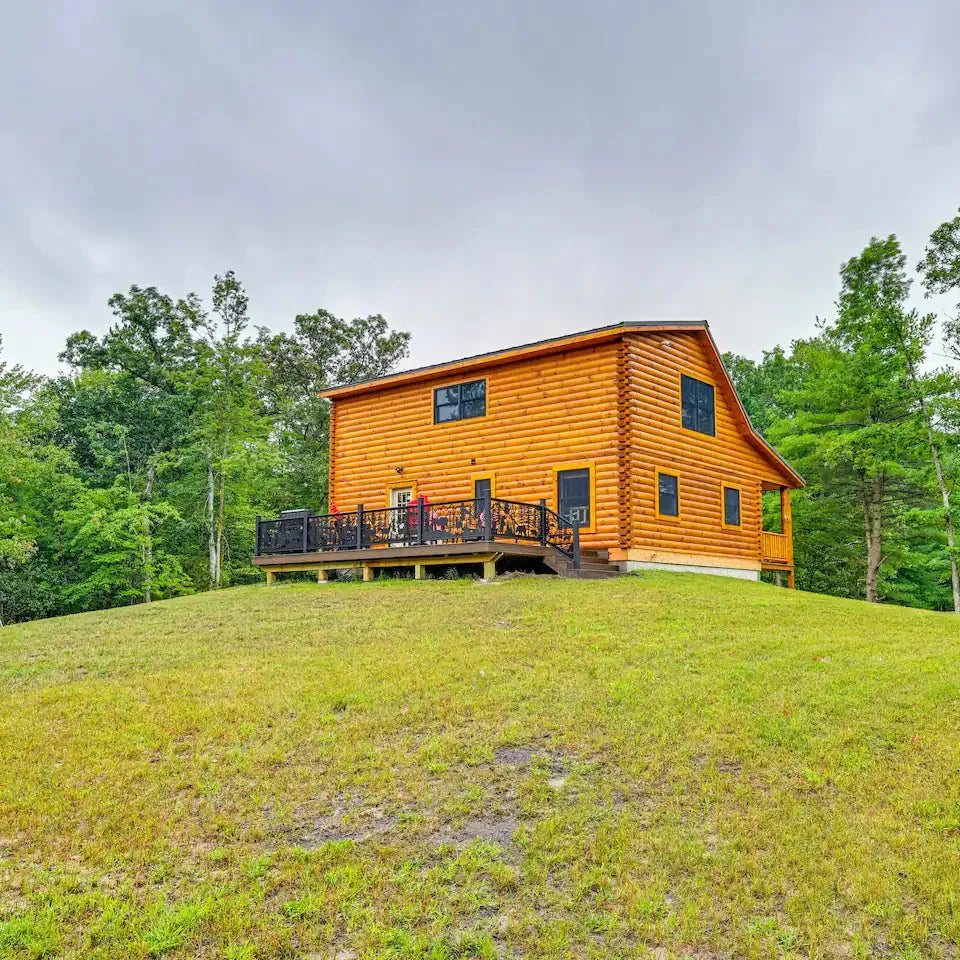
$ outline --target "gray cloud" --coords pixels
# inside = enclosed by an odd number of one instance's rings
[[[603,323],[643,317],[704,317],[722,346],[750,354],[810,331],[813,317],[831,309],[838,265],[877,233],[896,232],[915,255],[928,232],[960,204],[957,37],[960,11],[947,3],[898,4],[634,3],[203,3],[142,4],[67,0],[9,9],[0,43],[0,327],[8,357],[51,372],[66,333],[108,325],[107,296],[133,282],[206,293],[213,273],[233,267],[249,289],[256,322],[279,328],[320,305],[345,315],[379,312],[414,334],[413,362],[426,363]]]

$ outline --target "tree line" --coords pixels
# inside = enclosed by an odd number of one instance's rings
[[[327,502],[329,405],[316,395],[331,385],[389,373],[408,355],[410,334],[392,329],[380,314],[345,321],[322,309],[295,317],[292,333],[275,333],[252,322],[247,294],[233,272],[215,277],[208,305],[193,293],[176,299],[152,287],[132,287],[108,300],[114,321],[101,337],[84,330],[68,337],[61,357],[66,369],[57,377],[41,377],[0,359],[0,623],[153,600],[260,579],[251,562],[255,517],[299,505],[323,509]],[[924,296],[960,295],[960,215],[934,230],[920,259],[912,268],[896,237],[876,238],[842,266],[834,317],[816,322],[814,335],[764,353],[759,361],[728,353],[723,358],[755,427],[805,476],[807,487],[793,496],[797,586],[822,593],[960,612],[955,493],[960,475],[960,378],[952,364],[960,360],[960,309],[941,318],[912,304],[915,283]],[[767,528],[776,529],[779,509],[765,502]],[[944,353],[936,351],[938,326]]]
[[[896,236],[871,239],[862,252],[842,265],[834,317],[817,321],[815,335],[765,352],[759,362],[729,353],[723,359],[756,428],[803,474],[808,485],[792,499],[798,586],[806,590],[960,612],[960,581],[956,543],[958,516],[955,494],[960,472],[960,379],[953,364],[960,360],[960,307],[942,317],[913,305],[911,298],[915,282],[926,299],[939,295],[960,296],[960,215],[934,229],[919,261],[912,267]],[[776,524],[773,503],[764,506],[767,524]],[[944,352],[937,350],[938,319]]]
[[[209,307],[193,294],[176,299],[152,287],[134,287],[109,299],[114,322],[100,338],[85,330],[69,336],[61,356],[67,370],[55,378],[40,377],[0,359],[0,620],[4,623],[152,600],[259,579],[251,563],[255,518],[295,505],[323,506],[327,493],[329,407],[316,394],[333,384],[387,373],[409,354],[409,334],[392,330],[380,314],[346,321],[324,310],[296,316],[292,333],[274,333],[251,322],[247,295],[233,272],[215,277]]]

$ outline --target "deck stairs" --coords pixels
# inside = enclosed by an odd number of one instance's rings
[[[625,574],[618,564],[609,562],[607,550],[581,549],[580,554],[581,563],[579,569],[575,568],[573,562],[556,551],[549,551],[549,555],[544,558],[546,564],[560,576],[575,579],[594,580],[607,579],[621,576]]]

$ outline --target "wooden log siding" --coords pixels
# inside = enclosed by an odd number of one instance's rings
[[[640,552],[679,553],[744,561],[760,566],[761,482],[791,483],[749,436],[714,354],[702,334],[682,332],[664,334],[626,335],[626,373],[629,384],[628,418],[633,469],[632,488],[631,546]],[[715,386],[715,437],[708,436],[680,427],[680,376],[684,373]],[[679,476],[680,519],[666,523],[655,515],[655,469]],[[721,484],[725,483],[741,488],[741,526],[736,529],[722,526]]]
[[[495,474],[497,497],[536,503],[542,497],[553,510],[558,509],[554,468],[577,464],[591,465],[596,494],[593,532],[584,532],[581,543],[587,547],[617,546],[619,524],[617,423],[618,417],[618,340],[541,356],[513,359],[462,375],[444,371],[413,381],[334,400],[332,417],[331,498],[341,510],[384,505],[389,488],[411,486],[432,501],[470,497],[477,474]],[[433,424],[433,392],[436,387],[483,377],[487,382],[485,417],[440,424]]]
[[[431,370],[335,397],[331,419],[330,498],[342,511],[385,506],[391,487],[408,487],[432,501],[470,497],[476,476],[492,477],[498,497],[536,503],[541,498],[557,510],[556,467],[591,466],[595,493],[593,529],[582,536],[583,547],[609,549],[611,560],[644,559],[757,569],[761,566],[762,487],[796,486],[798,481],[749,429],[706,329],[658,329],[593,336],[545,353],[520,353],[466,364],[467,368]],[[487,379],[486,416],[434,425],[433,389],[482,378]],[[712,437],[681,428],[680,377],[684,373],[715,385],[715,433]],[[679,476],[680,518],[657,518],[655,470]],[[723,525],[721,486],[725,483],[741,490],[741,526],[734,529]]]

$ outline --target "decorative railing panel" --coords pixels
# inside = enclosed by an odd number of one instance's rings
[[[362,507],[348,513],[283,517],[277,520],[257,520],[256,551],[258,556],[297,553],[309,553],[388,546],[404,546],[450,542],[499,541],[530,542],[552,547],[579,565],[579,526],[561,517],[545,505],[491,498],[429,503],[416,501],[401,507],[370,509]]]
[[[305,544],[304,537],[304,519],[299,519],[258,521],[257,546],[258,554],[302,552]]]
[[[543,506],[508,500],[495,499],[491,501],[495,535],[499,538],[509,540],[543,543]]]
[[[422,526],[418,543],[471,542],[485,539],[486,527],[486,515],[484,511],[485,500],[471,499],[472,500],[429,503],[422,504]],[[416,509],[416,503],[412,505]]]
[[[573,559],[579,564],[579,528],[556,513],[544,507],[544,528],[545,532],[544,543]]]

